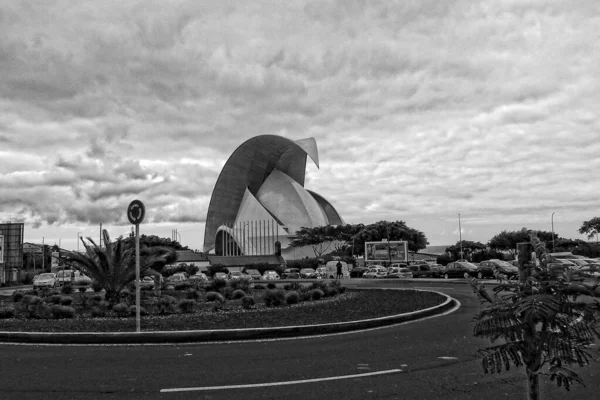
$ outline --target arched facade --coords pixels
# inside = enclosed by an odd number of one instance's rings
[[[290,249],[288,237],[302,227],[344,224],[343,220],[333,206],[324,198],[318,194],[304,188],[306,161],[309,156],[319,168],[317,145],[314,137],[296,141],[273,135],[262,135],[250,139],[239,146],[229,158],[219,176],[213,191],[207,215],[203,250],[219,255],[249,255],[274,254],[274,241],[280,241],[284,258],[294,258]]]

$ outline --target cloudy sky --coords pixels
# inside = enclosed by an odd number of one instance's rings
[[[7,0],[0,2],[0,222],[26,222],[25,240],[77,248],[77,234],[98,238],[100,222],[114,236],[131,231],[124,210],[134,198],[145,202],[148,214],[140,232],[168,237],[177,228],[183,244],[201,250],[207,208],[215,181],[228,157],[243,142],[256,135],[275,134],[295,140],[314,136],[319,149],[320,170],[308,162],[306,187],[329,199],[349,224],[401,219],[424,232],[432,245],[458,242],[458,216],[460,212],[463,239],[485,242],[501,230],[526,228],[551,230],[552,212],[555,232],[564,237],[583,238],[577,231],[583,221],[599,215],[600,127],[600,1],[481,1],[357,1],[208,0],[174,1],[39,1]]]

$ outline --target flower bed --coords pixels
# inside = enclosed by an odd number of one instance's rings
[[[335,292],[326,288],[289,286],[285,289],[258,289],[249,287],[242,297],[234,298],[236,289],[230,290],[229,284],[216,291],[206,288],[167,291],[158,298],[150,292],[144,292],[141,304],[144,311],[141,321],[142,331],[153,331],[230,329],[317,324],[367,319],[404,313],[434,306],[442,303],[446,298],[436,293],[408,290],[345,290],[335,282],[328,288],[336,288]],[[0,300],[0,310],[12,307],[16,310],[14,317],[0,318],[0,331],[49,332],[120,332],[135,331],[135,308],[131,304],[131,294],[126,295],[121,310],[107,309],[102,312],[99,305],[103,300],[97,298],[98,294],[86,293],[85,298],[79,294],[73,296],[70,303],[66,295],[59,298],[51,294],[44,298],[44,303],[61,310],[38,316],[22,307],[26,305],[15,303],[11,297]],[[224,302],[208,299],[220,296],[224,298]],[[313,293],[317,290],[323,293],[314,298]],[[67,308],[71,308],[75,311],[70,317]],[[254,305],[247,305],[251,298]]]

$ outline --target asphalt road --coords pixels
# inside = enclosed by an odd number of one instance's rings
[[[316,337],[269,341],[175,345],[113,346],[76,346],[0,345],[0,399],[302,399],[476,399],[525,398],[523,370],[484,376],[475,351],[487,343],[472,336],[472,317],[479,306],[467,285],[418,282],[407,284],[378,282],[374,285],[428,288],[447,293],[462,303],[461,308],[452,313],[406,324],[360,332]],[[588,387],[575,386],[569,393],[548,383],[542,383],[543,399],[571,398],[581,400],[598,398],[600,365],[596,364],[580,372]],[[597,359],[600,355],[595,346],[592,351]]]

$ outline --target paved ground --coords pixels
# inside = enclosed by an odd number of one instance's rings
[[[460,309],[447,315],[402,325],[357,333],[276,341],[146,346],[70,346],[0,345],[0,399],[117,399],[282,399],[477,399],[524,398],[522,370],[500,375],[484,375],[475,351],[486,343],[471,336],[471,318],[479,306],[466,285],[420,281],[408,284],[376,282],[377,286],[394,287],[429,288],[447,293],[463,303]],[[581,373],[588,387],[577,386],[569,393],[544,383],[542,388],[544,399],[596,399],[599,387],[595,380],[600,373],[599,364]],[[191,391],[167,392],[163,390],[195,388]],[[238,385],[258,385],[243,388]],[[600,356],[594,347],[595,357]]]

